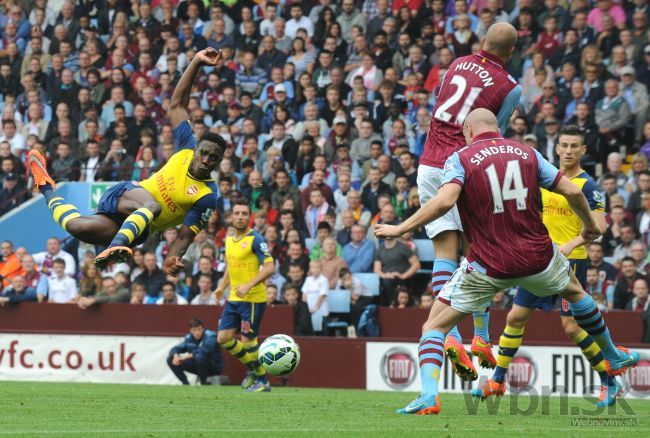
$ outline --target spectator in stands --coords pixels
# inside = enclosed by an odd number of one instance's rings
[[[620,89],[621,94],[625,99],[630,109],[631,114],[634,120],[634,143],[640,144],[643,137],[643,126],[647,119],[649,103],[648,96],[648,88],[635,79],[635,70],[631,65],[626,65],[620,69],[619,73],[621,78]]]
[[[621,262],[621,269],[615,287],[613,299],[613,309],[620,310],[626,310],[633,297],[633,290],[634,284],[637,279],[642,278],[642,275],[637,272],[636,267],[636,262],[630,257],[625,257]]]
[[[634,240],[630,245],[629,251],[630,255],[635,261],[637,265],[637,271],[644,275],[648,275],[650,267],[647,260],[647,249],[645,244],[638,240]]]
[[[147,252],[144,256],[144,272],[137,276],[134,281],[143,283],[147,292],[147,303],[155,303],[159,297],[163,284],[166,282],[165,275],[159,267],[158,267],[155,254],[152,252]]]
[[[199,281],[202,276],[209,276],[211,285],[216,285],[222,275],[213,268],[213,262],[208,256],[200,256],[198,260],[198,272],[191,277],[187,282],[190,287],[190,293],[188,299],[191,303],[195,297],[200,293],[200,288]]]
[[[351,321],[356,327],[360,318],[367,305],[372,304],[373,298],[370,290],[357,278],[356,279],[347,267],[342,267],[338,273],[338,278],[334,289],[340,289],[349,290],[351,295]]]
[[[381,304],[387,306],[392,304],[396,297],[395,293],[397,286],[406,285],[407,281],[413,277],[420,268],[420,263],[417,255],[403,242],[397,239],[388,239],[380,243],[375,257],[374,266],[374,272],[380,277],[381,289]]]
[[[208,384],[207,379],[210,376],[219,375],[223,369],[223,359],[218,345],[216,339],[216,332],[205,329],[203,323],[198,319],[194,318],[189,322],[190,331],[181,343],[172,348],[166,362],[176,377],[180,380],[183,385],[190,385],[187,379],[186,372],[197,375],[200,383],[204,385]]]
[[[315,260],[320,259],[324,253],[323,245],[325,239],[331,236],[333,229],[329,222],[325,221],[319,223],[315,242],[311,248],[311,250],[309,253],[309,260]],[[333,254],[337,256],[342,256],[342,248],[337,245]]]
[[[366,238],[366,230],[364,225],[356,224],[351,227],[351,241],[343,247],[343,257],[352,273],[361,273],[372,272],[375,255],[375,246],[373,242]]]
[[[619,195],[625,200],[629,198],[629,193],[621,186],[617,184],[617,177],[614,175],[608,173],[603,175],[599,184],[603,189],[602,193],[604,200],[605,211],[609,213],[614,209],[611,202],[612,197]],[[620,177],[619,180],[623,180]],[[624,179],[627,181],[627,178]]]
[[[643,193],[641,196],[641,204],[642,210],[637,214],[636,218],[637,230],[640,234],[646,243],[650,234],[650,193]]]
[[[27,192],[24,186],[19,183],[19,176],[14,172],[9,172],[4,175],[2,188],[0,190],[0,216],[12,209],[16,206],[21,204],[27,197]]]
[[[15,275],[11,282],[11,286],[2,291],[0,298],[0,305],[3,306],[7,303],[30,302],[37,302],[37,294],[35,289],[31,287],[28,287],[25,278],[21,275]]]
[[[326,200],[320,188],[314,187],[310,189],[309,198],[309,203],[306,208],[305,213],[305,224],[307,225],[308,237],[315,238],[317,233],[318,225],[325,220],[325,215],[333,211],[330,207],[329,203]],[[317,170],[317,173],[322,172]]]
[[[213,289],[213,281],[212,277],[208,274],[200,273],[197,282],[198,289],[198,293],[191,300],[191,305],[217,305],[216,296],[212,293]]]
[[[134,282],[131,286],[130,304],[145,304],[146,292],[144,284],[138,282]]]
[[[361,198],[363,205],[369,209],[372,215],[378,214],[379,210],[378,201],[377,201],[380,194],[391,194],[391,190],[389,186],[381,180],[381,171],[377,166],[370,169],[368,177],[368,181],[364,186],[362,191]]]
[[[414,301],[409,290],[406,286],[398,286],[395,292],[395,296],[394,300],[390,306],[394,308],[402,309],[410,307],[414,307],[415,305]]]
[[[623,258],[631,256],[631,248],[634,241],[635,235],[634,227],[629,224],[624,224],[620,226],[620,234],[617,239],[618,244],[614,249],[612,256],[613,261],[615,265],[619,264]]]
[[[590,266],[596,268],[598,271],[598,276],[600,280],[606,280],[613,283],[616,280],[618,273],[617,269],[612,265],[604,260],[604,248],[602,242],[591,242],[588,247],[588,259]]]
[[[52,262],[52,274],[48,279],[48,302],[53,303],[67,303],[73,300],[77,294],[77,286],[75,281],[65,273],[66,263],[63,258],[55,258]]]
[[[640,278],[634,281],[633,289],[633,293],[634,297],[629,301],[627,305],[627,309],[636,312],[646,312],[650,306],[650,301],[648,297],[649,290],[648,285],[646,278]]]
[[[629,105],[623,96],[621,96],[619,89],[619,82],[615,79],[609,79],[605,84],[605,97],[597,102],[595,112],[595,119],[596,123],[599,127],[599,131],[605,144],[612,146],[619,143],[623,134],[623,130],[629,121],[631,116]]]
[[[21,257],[21,269],[20,274],[25,278],[27,287],[30,287],[36,290],[40,299],[46,294],[47,286],[47,277],[37,270],[33,255],[27,254]]]
[[[77,302],[78,307],[82,309],[87,309],[92,306],[108,303],[129,303],[131,298],[128,288],[120,287],[114,278],[106,277],[102,279],[101,289],[96,295],[80,297]]]
[[[293,264],[299,264],[302,268],[303,272],[307,271],[309,264],[309,258],[305,251],[305,249],[300,241],[289,243],[287,248],[285,260],[282,263],[279,269],[281,274],[286,277],[288,274],[290,269]]]
[[[289,282],[284,285],[284,290],[283,297],[285,302],[290,306],[294,308],[294,335],[299,336],[313,336],[314,334],[311,316],[309,307],[305,301],[300,300],[299,289],[294,283]]]
[[[342,268],[347,268],[347,264],[343,258],[337,253],[340,249],[335,239],[331,237],[328,237],[323,240],[322,249],[322,254],[318,260],[320,260],[322,265],[322,274],[327,278],[329,289],[334,289],[339,279],[339,273]]]
[[[102,290],[102,276],[93,263],[85,263],[81,270],[82,274],[79,280],[79,293],[78,297],[92,297]]]
[[[76,274],[76,264],[74,259],[71,254],[61,249],[61,243],[59,239],[55,237],[53,237],[47,240],[47,244],[46,251],[33,254],[34,261],[37,265],[41,266],[41,270],[45,273],[49,273],[53,266],[53,261],[56,259],[62,259],[65,263],[65,274],[72,277]]]
[[[305,280],[305,274],[306,272],[301,263],[294,262],[289,265],[287,273],[285,277],[286,277],[287,282],[293,283],[297,287],[301,290]]]
[[[309,274],[306,278],[302,286],[302,300],[307,303],[311,315],[312,325],[314,330],[317,334],[322,332],[323,328],[323,319],[329,315],[329,311],[327,301],[327,296],[329,288],[327,278],[322,275],[322,264],[320,260],[310,261],[309,268]]]
[[[166,304],[183,305],[187,305],[188,301],[184,297],[180,295],[177,291],[176,285],[169,281],[165,281],[162,286],[162,293],[160,297],[156,300],[156,304],[161,305]]]
[[[71,155],[70,145],[65,142],[60,142],[56,149],[56,159],[52,161],[50,174],[54,180],[58,182],[67,181],[78,181],[80,176],[80,168],[81,166],[79,161]]]
[[[86,146],[86,158],[83,159],[80,164],[80,176],[79,181],[91,182],[95,182],[95,177],[102,161],[104,160],[104,156],[100,153],[100,149],[98,141],[94,139],[88,139]]]
[[[122,181],[129,180],[133,172],[134,161],[134,157],[128,154],[121,141],[116,139],[111,142],[110,148],[100,166],[96,174],[96,181]]]

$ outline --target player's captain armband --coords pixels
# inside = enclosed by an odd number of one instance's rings
[[[196,147],[197,143],[196,137],[194,135],[190,124],[188,120],[184,121],[175,128],[173,132],[175,146],[176,150],[189,149],[193,149]]]

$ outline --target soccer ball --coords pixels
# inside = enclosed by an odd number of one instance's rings
[[[300,349],[297,343],[289,336],[281,334],[276,334],[264,340],[259,349],[259,360],[268,373],[275,376],[283,376],[292,373],[296,368],[300,361]]]

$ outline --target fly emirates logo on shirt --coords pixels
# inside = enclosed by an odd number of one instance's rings
[[[176,212],[177,206],[169,194],[169,193],[175,189],[175,184],[174,177],[169,177],[166,182],[165,179],[161,172],[156,175],[156,183],[161,197],[165,204],[168,208],[171,213]]]
[[[527,160],[529,156],[529,152],[525,151],[518,147],[510,145],[494,145],[492,146],[485,146],[480,149],[474,154],[470,160],[471,163],[478,166],[486,158],[493,155],[502,154],[515,154],[521,157],[522,159]]]

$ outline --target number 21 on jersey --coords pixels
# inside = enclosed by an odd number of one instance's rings
[[[516,160],[512,160],[507,162],[502,188],[500,185],[495,165],[491,164],[485,171],[487,173],[493,198],[494,209],[492,213],[497,214],[504,213],[504,201],[516,200],[517,210],[526,210],[526,200],[528,193],[528,188],[524,187],[521,174],[520,163]]]
[[[449,84],[457,86],[454,92],[444,103],[443,101],[434,114],[435,118],[444,122],[452,122],[454,108],[461,99],[464,99],[464,103],[457,112],[453,123],[458,124],[462,124],[470,111],[475,101],[483,90],[481,87],[471,87],[465,97],[467,86],[467,81],[463,76],[457,75],[453,75]]]

